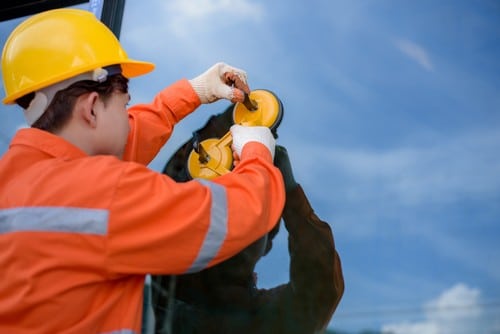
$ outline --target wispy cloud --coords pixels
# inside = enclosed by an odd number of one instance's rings
[[[382,333],[393,334],[415,334],[419,333],[434,334],[476,333],[493,333],[491,328],[495,325],[490,321],[485,321],[480,292],[480,289],[472,288],[462,283],[458,283],[441,293],[438,297],[430,301],[423,306],[425,315],[425,319],[421,321],[411,322],[393,323],[382,326]]]
[[[147,15],[141,16],[133,14],[143,10],[144,5],[140,2],[132,2],[127,5],[124,20],[130,15],[130,25],[124,25],[122,29],[122,42],[131,56],[138,55],[160,65],[164,64],[165,73],[174,77],[188,73],[192,69],[199,71],[212,62],[224,60],[231,63],[231,56],[239,59],[243,57],[233,56],[242,44],[238,42],[253,27],[259,26],[266,15],[265,4],[244,0],[229,1],[225,0],[194,0],[190,1],[176,0],[169,1],[157,0],[150,0],[156,4],[147,6],[155,10],[148,10]]]
[[[172,10],[172,15],[175,16],[180,15],[186,18],[203,18],[219,12],[229,14],[237,17],[258,18],[262,13],[262,9],[260,5],[247,0],[194,0],[190,1],[176,0],[177,1],[172,1],[167,4],[168,9]]]
[[[493,131],[473,132],[466,135],[436,138],[436,145],[415,144],[388,150],[360,150],[319,145],[314,146],[298,142],[289,148],[296,178],[307,189],[314,189],[312,202],[322,204],[323,216],[327,221],[337,222],[336,229],[346,237],[355,240],[369,239],[385,231],[399,231],[407,236],[418,237],[429,242],[437,252],[491,277],[499,277],[499,272],[492,267],[488,256],[484,256],[484,247],[473,260],[467,252],[461,251],[459,242],[464,242],[463,238],[454,239],[439,231],[457,223],[458,207],[463,203],[483,201],[485,205],[494,207],[494,201],[500,189],[500,179],[498,175],[500,159],[496,153],[500,148],[500,135]],[[454,246],[454,252],[449,251],[448,246]],[[307,159],[300,157],[306,155],[300,152],[307,152]],[[494,214],[493,208],[486,214]]]
[[[170,25],[171,31],[178,35],[184,36],[194,29],[198,25],[205,26],[205,28],[210,27],[210,20],[214,19],[229,22],[236,20],[239,21],[244,20],[259,21],[263,15],[264,11],[261,5],[247,0],[196,0],[190,1],[176,0],[165,3],[165,8],[170,18]]]
[[[414,61],[418,63],[421,67],[428,71],[433,71],[433,65],[427,51],[421,46],[416,43],[406,39],[399,39],[395,41],[396,47],[404,54]]]
[[[303,147],[299,150],[307,151],[310,159],[296,160],[297,172],[308,171],[299,176],[319,188],[327,182],[348,182],[354,201],[370,201],[380,197],[396,200],[403,205],[416,207],[431,203],[449,203],[463,198],[490,195],[498,192],[500,188],[500,179],[497,174],[500,167],[500,159],[496,153],[500,147],[500,136],[495,130],[490,131],[473,132],[459,136],[444,138],[436,138],[436,143],[432,145],[419,145],[399,147],[385,151],[374,151],[334,148],[320,145]],[[333,170],[338,177],[327,180],[318,179],[316,175],[331,175]],[[322,161],[322,164],[315,164],[314,161]],[[300,141],[294,146],[301,146]]]

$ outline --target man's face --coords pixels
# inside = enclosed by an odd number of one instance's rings
[[[130,129],[128,120],[127,105],[130,99],[130,95],[127,93],[115,92],[111,96],[105,103],[99,101],[96,106],[97,112],[97,128],[99,141],[98,154],[110,154],[122,158]]]

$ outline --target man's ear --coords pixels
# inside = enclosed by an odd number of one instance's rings
[[[82,96],[77,100],[77,107],[81,117],[83,121],[87,123],[90,127],[95,128],[97,125],[97,115],[95,112],[96,107],[99,100],[99,96],[97,92],[92,92]]]

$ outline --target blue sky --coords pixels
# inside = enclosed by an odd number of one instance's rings
[[[329,327],[356,333],[367,328],[403,333],[500,333],[500,110],[500,3],[496,1],[374,1],[203,0],[139,1],[129,0],[126,5],[120,40],[131,57],[157,63],[155,72],[131,81],[132,103],[149,101],[161,88],[183,77],[193,78],[219,60],[247,70],[251,88],[265,88],[274,91],[284,104],[285,114],[279,129],[279,144],[286,146],[289,151],[296,178],[303,186],[318,215],[332,226],[343,265],[346,283],[345,295]],[[171,139],[149,167],[160,171],[170,155],[212,114],[222,111],[229,103],[220,101],[201,108],[178,125]],[[288,281],[288,258],[284,228],[271,252],[258,266],[260,287],[269,287]],[[21,112],[15,108],[1,106],[0,153],[4,152],[16,129],[23,126]],[[3,44],[16,22],[0,23],[0,37]]]

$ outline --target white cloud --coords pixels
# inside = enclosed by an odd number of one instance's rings
[[[479,289],[469,287],[462,283],[458,283],[442,293],[440,296],[424,305],[425,319],[419,322],[408,322],[387,324],[382,326],[382,333],[389,334],[415,334],[419,333],[434,334],[480,333],[491,333],[491,324],[483,321],[482,316],[483,310],[481,306],[480,295]]]
[[[188,1],[180,0],[176,0],[165,3],[165,8],[170,18],[170,28],[172,32],[179,36],[185,36],[198,26],[202,26],[205,30],[215,23],[220,26],[221,20],[229,22],[237,20],[238,21],[244,20],[257,21],[261,19],[264,12],[261,5],[247,0],[194,0]]]
[[[469,318],[477,318],[481,312],[481,308],[478,304],[480,300],[480,293],[479,289],[471,288],[462,283],[458,283],[449,289],[445,291],[437,298],[429,302],[425,306],[427,317],[441,322],[450,322],[454,321],[458,318],[462,319]]]
[[[398,324],[383,326],[382,331],[383,334],[397,334],[401,333],[408,334],[440,334],[439,328],[436,324],[432,323],[400,323]]]
[[[160,85],[165,85],[165,77],[170,78],[197,74],[213,63],[222,60],[237,65],[232,59],[236,59],[242,62],[243,55],[251,60],[251,54],[246,55],[241,47],[241,40],[248,36],[253,36],[256,27],[261,27],[263,19],[266,14],[265,3],[257,3],[247,0],[237,0],[233,1],[221,0],[192,0],[188,1],[178,0],[167,1],[159,0],[144,3],[139,1],[133,1],[127,4],[124,19],[126,23],[122,27],[121,40],[129,56],[154,62],[158,70],[152,76],[148,76],[149,84],[153,78],[158,78]],[[137,15],[142,12],[146,15]]]
[[[258,18],[261,14],[261,6],[246,0],[193,0],[189,1],[177,0],[175,1],[171,1],[167,4],[167,8],[172,11],[172,16],[180,15],[185,18],[205,18],[215,13],[220,12],[238,17],[249,17]]]
[[[307,191],[312,188],[311,200],[320,216],[334,225],[337,233],[345,239],[364,240],[397,233],[398,237],[415,238],[425,242],[432,254],[438,254],[453,263],[459,263],[472,272],[495,279],[500,278],[500,270],[493,260],[499,253],[494,241],[477,236],[471,238],[450,232],[463,224],[458,204],[482,201],[487,207],[495,205],[494,199],[500,191],[500,157],[497,153],[500,148],[500,135],[498,131],[491,130],[454,137],[442,137],[426,140],[429,144],[423,146],[421,139],[415,139],[416,145],[407,145],[384,151],[358,150],[351,148],[344,149],[330,145],[311,145],[306,142],[298,142],[288,146],[295,176]],[[485,228],[494,230],[494,216],[492,221],[483,222]],[[481,227],[470,227],[478,233]],[[421,333],[433,333],[429,330]]]
[[[396,46],[400,51],[411,59],[416,62],[427,71],[433,71],[433,65],[427,52],[423,47],[411,41],[404,39],[400,39],[395,42]]]
[[[433,144],[398,147],[388,151],[369,151],[339,148],[298,142],[296,146],[305,145],[298,150],[307,152],[308,159],[298,159],[294,165],[297,172],[306,171],[300,178],[317,186],[325,185],[325,180],[319,179],[315,175],[330,175],[333,170],[338,177],[329,179],[332,182],[348,182],[353,201],[366,200],[370,201],[377,198],[388,198],[404,206],[418,206],[429,203],[449,203],[460,199],[495,194],[500,190],[500,179],[497,174],[500,167],[500,158],[496,153],[500,148],[500,136],[496,130],[485,130],[454,137],[440,137],[432,140]],[[322,160],[322,164],[314,163]]]

